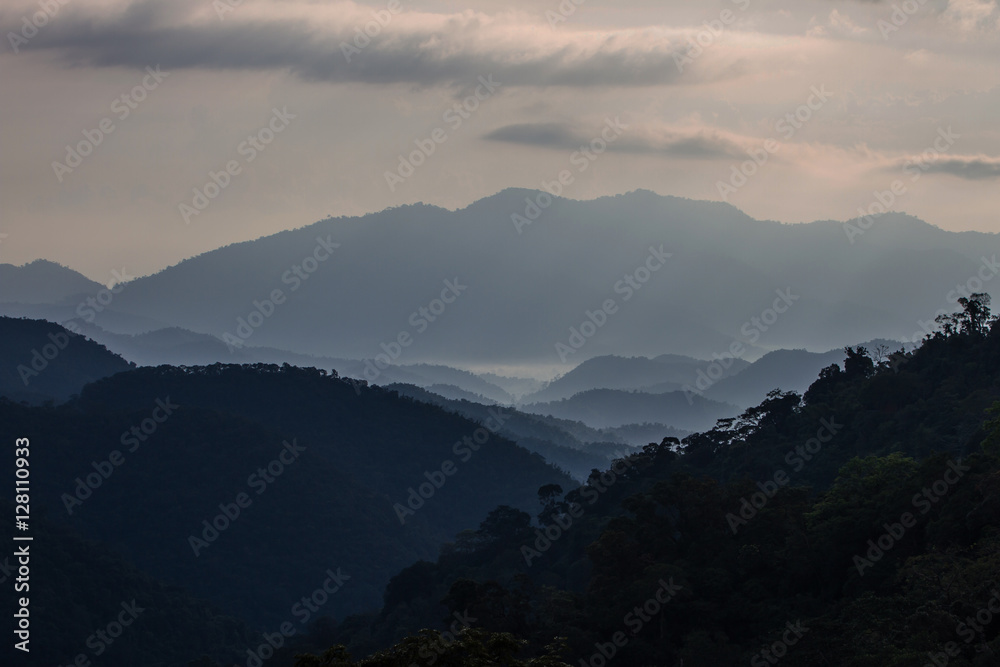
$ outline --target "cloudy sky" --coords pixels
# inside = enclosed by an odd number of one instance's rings
[[[0,7],[0,77],[0,262],[58,261],[104,283],[122,265],[135,275],[150,273],[200,252],[335,216],[360,214],[420,201],[455,209],[511,186],[535,188],[569,174],[563,195],[581,200],[643,188],[670,195],[728,201],[754,217],[794,222],[855,217],[896,184],[893,206],[946,229],[999,231],[1000,175],[1000,8],[995,0],[910,0],[901,4],[866,0],[582,0],[376,0],[372,2],[322,2],[318,0],[5,0]]]

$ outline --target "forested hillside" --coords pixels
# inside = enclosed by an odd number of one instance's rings
[[[44,515],[32,517],[28,588],[19,591],[30,599],[30,619],[33,636],[45,640],[29,642],[32,665],[93,665],[103,667],[135,667],[140,664],[167,667],[196,667],[220,662],[226,664],[245,655],[246,648],[260,640],[256,633],[236,615],[222,613],[219,608],[194,597],[190,591],[158,581],[100,544],[82,538],[74,531]],[[0,581],[11,593],[3,596],[2,613],[12,619],[17,610],[13,589],[19,563],[13,548],[0,559]],[[3,522],[0,537],[8,544],[24,547],[11,541],[15,531],[12,522]],[[15,651],[6,641],[0,653],[5,659],[4,664],[13,664]],[[0,508],[7,516],[14,516],[14,504],[2,498]],[[204,662],[191,662],[204,656]]]
[[[18,319],[0,316],[0,339],[3,343],[0,353],[0,395],[15,400],[38,404],[48,401],[61,402],[80,392],[86,384],[133,367],[130,363],[92,340],[45,320]]]
[[[475,532],[462,532],[435,562],[420,562],[397,575],[386,590],[381,614],[348,619],[337,629],[337,639],[356,657],[390,645],[423,626],[445,629],[455,613],[476,619],[464,641],[486,651],[492,633],[508,633],[527,642],[521,657],[540,656],[555,637],[567,638],[563,659],[573,664],[665,665],[691,667],[744,664],[760,665],[871,667],[935,664],[966,667],[998,664],[1000,644],[1000,418],[1000,392],[1000,327],[989,313],[987,296],[974,295],[957,315],[939,318],[940,330],[914,352],[875,360],[865,348],[847,349],[844,368],[829,366],[803,396],[775,391],[763,403],[707,432],[652,444],[576,489],[540,488],[537,519],[511,508],[500,508]],[[436,634],[426,633],[358,664],[373,666],[404,665],[421,648],[430,656]],[[298,665],[347,665],[330,652],[323,663],[303,659]]]
[[[156,578],[194,590],[226,612],[268,631],[294,619],[293,604],[325,582],[327,570],[343,574],[344,586],[310,617],[343,615],[377,607],[389,576],[416,560],[437,556],[439,544],[459,530],[476,525],[499,503],[531,508],[539,484],[571,483],[571,478],[498,434],[497,423],[481,424],[384,390],[342,380],[323,371],[290,366],[220,366],[139,368],[87,386],[79,397],[61,406],[36,407],[0,400],[0,431],[31,436],[32,508],[89,539],[96,540]],[[13,480],[13,457],[3,464]]]
[[[252,664],[265,638],[287,622],[294,631],[265,662],[276,667],[455,665],[663,665],[691,667],[737,664],[896,666],[941,662],[962,667],[995,665],[1000,643],[1000,330],[985,295],[973,295],[912,353],[847,348],[842,365],[827,366],[803,395],[775,390],[760,404],[681,440],[669,436],[592,473],[582,487],[499,435],[505,416],[484,406],[479,422],[323,371],[263,365],[134,369],[93,383],[65,405],[37,407],[0,400],[0,430],[32,433],[32,491],[42,535],[54,535],[81,554],[70,562],[64,549],[42,559],[55,573],[91,564],[107,585],[74,591],[73,605],[55,605],[60,575],[44,579],[38,597],[57,621],[80,630],[105,614],[111,597],[159,599],[153,623],[166,664],[225,665],[230,659]],[[177,634],[158,629],[177,614],[194,615],[205,631],[186,646],[165,641]],[[336,592],[307,615],[296,612],[296,601],[324,584],[324,577],[337,579]],[[148,648],[132,636],[107,664],[146,664]],[[71,659],[71,632],[57,659]],[[209,602],[201,602],[169,584],[181,584]]]

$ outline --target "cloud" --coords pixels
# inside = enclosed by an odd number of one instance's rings
[[[372,8],[350,2],[321,5],[314,3],[245,3],[219,18],[208,3],[138,0],[117,8],[69,7],[31,41],[24,51],[48,50],[57,53],[66,65],[141,68],[157,64],[168,70],[287,70],[306,81],[462,85],[490,73],[505,86],[656,86],[732,78],[741,74],[738,62],[717,63],[707,57],[703,66],[680,73],[673,55],[686,47],[682,31],[658,28],[589,31],[549,30],[534,17],[511,13],[491,16],[471,11],[452,14],[426,14],[408,10],[394,15],[383,9],[381,22],[375,22]],[[17,21],[7,12],[0,28],[2,34],[16,27]]]
[[[818,37],[824,37],[832,34],[836,34],[851,37],[857,36],[868,32],[868,29],[858,25],[846,13],[842,14],[836,9],[833,9],[830,14],[825,25],[814,19],[810,22],[812,27],[806,31],[807,36]]]
[[[997,15],[998,4],[993,0],[949,0],[947,9],[944,14],[944,19],[961,31],[970,32],[977,30],[988,30],[997,28],[1000,23],[1000,19]]]
[[[741,137],[728,136],[717,130],[694,128],[674,128],[630,127],[623,136],[616,141],[608,144],[608,151],[638,154],[656,154],[680,158],[703,159],[730,159],[736,157],[746,158],[745,148],[753,143]],[[600,123],[588,132],[583,127],[566,123],[529,123],[508,125],[492,131],[484,137],[489,140],[572,151],[587,145],[600,136]]]
[[[1000,178],[1000,158],[984,156],[961,156],[937,160],[924,165],[929,173],[949,174],[961,178],[969,180],[984,180],[994,178]]]
[[[515,124],[502,127],[489,133],[485,138],[497,141],[548,147],[565,147],[579,144],[581,140],[580,136],[566,125],[558,123],[538,123],[536,124]]]

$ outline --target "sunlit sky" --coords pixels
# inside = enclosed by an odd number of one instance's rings
[[[356,215],[419,201],[456,209],[508,187],[540,188],[566,171],[573,176],[563,195],[583,200],[643,188],[669,195],[728,201],[756,218],[794,222],[855,217],[898,180],[903,187],[891,206],[949,230],[1000,231],[1000,8],[995,0],[911,0],[898,4],[852,0],[747,0],[692,3],[666,0],[532,0],[327,2],[294,0],[162,0],[135,2],[119,0],[5,0],[0,7],[0,78],[0,262],[57,261],[105,283],[115,267],[140,276],[222,245],[305,225],[330,215]]]

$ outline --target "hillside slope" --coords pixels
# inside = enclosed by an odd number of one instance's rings
[[[63,401],[80,392],[86,384],[131,368],[130,363],[103,346],[81,335],[75,334],[58,325],[42,320],[17,319],[0,316],[0,388],[0,395],[15,400],[38,404],[46,400]]]
[[[578,488],[551,493],[535,524],[531,516],[498,507],[506,521],[482,526],[475,535],[462,535],[437,561],[414,565],[395,576],[386,593],[386,605],[380,615],[347,619],[336,639],[359,655],[393,644],[401,651],[411,627],[439,624],[449,613],[463,610],[476,618],[479,632],[506,632],[528,641],[530,655],[542,655],[555,636],[566,637],[565,664],[592,664],[599,658],[637,665],[662,664],[690,667],[779,664],[791,667],[941,664],[986,667],[1000,654],[1000,626],[996,622],[1000,562],[1000,322],[968,314],[955,318],[913,353],[876,363],[862,347],[848,350],[842,366],[827,367],[804,394],[772,393],[764,402],[706,432],[651,445]]]
[[[377,607],[388,576],[413,560],[434,556],[440,544],[460,530],[477,524],[497,503],[533,508],[539,485],[571,482],[534,455],[472,421],[382,390],[353,385],[314,369],[218,365],[210,367],[137,369],[87,386],[78,399],[58,408],[32,408],[0,403],[0,432],[30,434],[40,445],[32,462],[33,504],[115,549],[152,576],[183,585],[229,612],[265,628],[287,620],[294,601],[323,583],[325,570],[341,568],[351,579],[323,610],[335,616]]]

